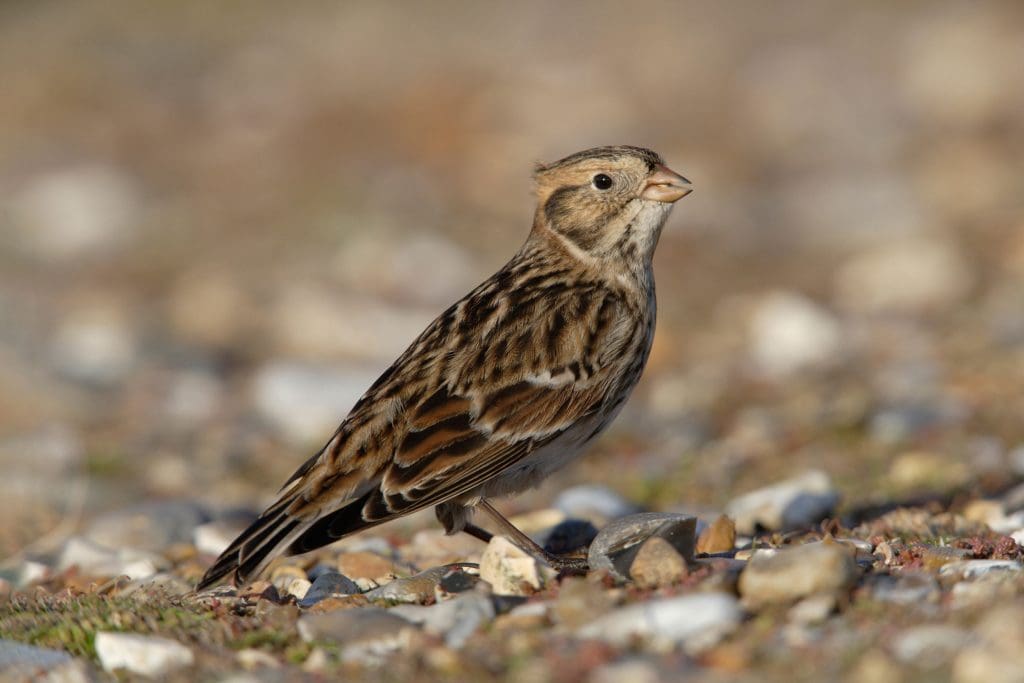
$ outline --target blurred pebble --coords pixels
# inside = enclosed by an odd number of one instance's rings
[[[536,560],[513,544],[505,536],[495,535],[491,539],[481,558],[479,569],[481,580],[489,582],[495,595],[524,595],[541,588],[541,582]]]
[[[252,648],[245,648],[237,652],[235,656],[238,663],[245,669],[250,670],[263,668],[276,669],[281,666],[281,662],[271,654],[265,651]]]
[[[558,596],[553,608],[553,614],[559,623],[571,629],[582,627],[609,611],[614,606],[614,598],[601,584],[582,577],[567,577],[560,583]]]
[[[912,627],[898,634],[892,642],[891,649],[895,657],[902,662],[916,665],[922,668],[936,668],[945,664],[971,640],[970,634],[962,629],[949,625],[928,624]]]
[[[109,301],[81,305],[65,314],[53,335],[50,350],[53,365],[62,375],[84,384],[106,387],[121,381],[135,366],[139,356],[138,341],[127,311]]]
[[[251,390],[253,403],[261,416],[296,444],[306,444],[321,441],[334,430],[358,399],[376,378],[376,374],[363,368],[345,371],[333,366],[321,366],[289,361],[275,361],[262,366],[254,376]]]
[[[759,529],[774,531],[786,531],[804,528],[815,525],[832,512],[839,500],[839,493],[833,486],[827,474],[817,470],[812,470],[787,480],[750,492],[732,500],[726,507],[726,514],[735,521],[736,529],[740,534],[753,534]]]
[[[638,513],[614,520],[600,530],[588,550],[588,563],[591,571],[606,570],[618,580],[627,580],[632,562],[644,541],[653,536],[658,536],[665,540],[687,561],[692,560],[695,541],[696,518],[674,513]]]
[[[850,550],[837,543],[825,541],[811,543],[783,549],[772,555],[757,554],[753,556],[739,578],[739,590],[745,606],[756,609],[768,604],[788,602],[816,594],[843,595],[852,587],[860,576],[860,572]]]
[[[408,643],[408,632],[416,628],[413,623],[390,610],[373,607],[351,608],[313,614],[305,614],[298,618],[297,629],[301,638],[306,642],[320,642],[335,643],[341,646],[342,660],[372,661],[381,656],[400,649]]]
[[[196,527],[209,522],[210,516],[206,508],[194,502],[185,500],[147,502],[103,514],[95,518],[86,528],[83,534],[88,539],[111,548],[129,547],[158,552],[174,543],[193,542]]]
[[[337,570],[346,576],[356,579],[362,578],[371,579],[379,583],[384,583],[394,578],[397,573],[394,563],[388,559],[372,552],[364,551],[356,551],[354,552],[344,552],[339,555],[336,562]]]
[[[554,507],[562,511],[567,517],[588,520],[596,523],[600,523],[638,512],[640,508],[607,487],[596,485],[577,485],[564,490],[555,498]]]
[[[957,577],[967,580],[976,579],[990,574],[1009,573],[1016,573],[1024,571],[1024,564],[1014,560],[982,559],[963,560],[946,564],[940,569],[940,575],[945,576]]]
[[[423,603],[433,598],[437,587],[442,579],[451,569],[463,566],[462,564],[456,564],[436,567],[421,572],[411,577],[396,579],[365,594],[370,601],[380,600],[411,603]]]
[[[83,574],[99,577],[111,577],[126,575],[133,579],[152,577],[166,562],[158,555],[141,550],[124,547],[115,550],[83,537],[73,537],[64,544],[57,562],[57,569],[60,571],[77,566]]]
[[[95,636],[95,645],[96,655],[104,670],[112,673],[123,668],[131,673],[154,678],[166,676],[172,672],[193,665],[194,656],[191,650],[176,641],[161,637],[111,632],[97,632]]]
[[[894,485],[905,490],[911,490],[925,488],[937,488],[946,489],[964,484],[969,478],[971,474],[966,464],[936,453],[921,451],[910,451],[899,455],[894,459],[890,468],[889,479]]]
[[[246,525],[229,521],[218,520],[201,524],[193,528],[192,541],[199,553],[219,556],[244,529]]]
[[[962,253],[952,244],[924,237],[882,245],[852,258],[840,268],[836,275],[835,284],[837,300],[844,309],[864,313],[917,313],[942,310],[963,300],[969,293],[973,283],[973,275]]]
[[[872,598],[879,601],[899,605],[920,605],[937,599],[940,593],[940,589],[938,583],[932,575],[924,572],[903,572],[897,575],[881,575],[874,577],[870,584]]]
[[[578,519],[566,519],[553,527],[549,530],[542,545],[546,551],[557,555],[563,554],[589,546],[598,533],[598,529],[589,521]]]
[[[32,179],[11,201],[12,214],[25,247],[44,260],[60,262],[112,254],[129,240],[137,228],[139,203],[134,184],[122,170],[109,164],[95,163],[58,169]]]
[[[40,681],[46,683],[88,683],[93,680],[91,669],[85,662],[74,658],[65,651],[38,647],[7,639],[0,639],[0,678],[6,681]]]
[[[956,683],[1024,683],[1024,627],[1020,618],[1020,603],[995,607],[984,613],[973,629],[973,641],[956,655],[952,668],[952,680]]]
[[[738,627],[743,615],[738,602],[733,596],[721,593],[707,593],[647,601],[615,609],[595,619],[577,631],[577,635],[584,638],[596,638],[618,645],[626,645],[638,638],[650,641],[656,649],[679,646],[691,654],[704,650],[714,645]]]
[[[664,679],[652,663],[638,659],[623,660],[604,665],[594,670],[587,679],[587,683],[658,683]]]
[[[493,620],[495,616],[495,609],[491,600],[487,595],[479,591],[474,590],[461,593],[451,599],[430,606],[408,605],[400,605],[390,609],[389,611],[422,626],[426,632],[442,637],[448,647],[458,649],[462,647],[468,638],[480,628]]]
[[[832,366],[842,361],[843,335],[840,323],[830,312],[801,294],[785,291],[778,291],[766,295],[756,307],[750,325],[750,337],[751,355],[758,368],[770,375],[785,375],[806,369]]]

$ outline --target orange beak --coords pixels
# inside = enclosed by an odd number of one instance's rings
[[[672,203],[689,194],[692,190],[690,183],[687,179],[663,165],[659,164],[652,175],[648,179],[641,193],[641,198],[666,203]]]

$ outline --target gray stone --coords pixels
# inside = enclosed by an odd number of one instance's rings
[[[656,647],[682,646],[688,653],[695,653],[712,646],[737,628],[744,614],[735,597],[722,593],[703,593],[650,601],[619,608],[593,620],[577,631],[579,637],[600,639],[618,645],[627,645],[635,638],[647,639]]]
[[[100,515],[87,527],[83,535],[93,542],[112,548],[130,547],[156,553],[164,551],[167,546],[176,543],[188,543],[193,541],[196,527],[210,521],[210,515],[204,507],[192,501],[166,501],[148,502]]]
[[[422,626],[425,631],[443,638],[447,646],[457,649],[462,647],[468,638],[481,627],[494,619],[496,613],[492,600],[478,589],[462,593],[451,599],[430,606],[402,605],[393,608],[389,611]]]
[[[824,472],[813,470],[773,485],[747,493],[731,501],[726,508],[726,514],[735,520],[737,531],[742,534],[753,534],[759,529],[774,531],[787,531],[809,527],[819,522],[833,511],[839,500],[839,495]]]
[[[60,325],[53,334],[50,351],[53,364],[60,373],[68,378],[84,384],[105,387],[114,385],[124,379],[135,368],[139,354],[139,341],[128,312],[109,302],[84,304],[62,316]]]
[[[62,571],[76,565],[85,574],[100,577],[109,577],[126,575],[133,579],[143,579],[153,576],[161,568],[166,565],[165,559],[156,554],[130,548],[115,550],[81,537],[72,537],[65,544],[58,559],[57,568]]]
[[[559,509],[568,517],[600,522],[611,520],[642,511],[640,507],[628,501],[618,494],[607,487],[596,485],[579,485],[564,490],[555,499],[553,507]]]
[[[781,550],[773,554],[755,553],[740,576],[738,587],[745,605],[751,608],[758,608],[766,604],[790,602],[809,596],[819,594],[839,595],[849,591],[861,573],[853,557],[853,549],[834,542],[815,542]]]
[[[152,677],[160,677],[193,664],[194,656],[191,650],[178,642],[166,638],[125,633],[105,632],[96,632],[95,647],[98,658],[105,671],[112,672],[123,669],[135,674]]]
[[[550,529],[546,534],[542,545],[546,551],[557,555],[563,554],[589,546],[598,533],[598,529],[589,521],[578,519],[566,519]]]
[[[1016,573],[1024,571],[1024,564],[1015,560],[981,559],[975,560],[966,560],[948,563],[940,569],[940,576],[957,576],[967,580],[975,579],[993,574]]]
[[[0,640],[0,680],[11,680],[38,681],[44,683],[88,683],[93,677],[89,666],[84,662],[76,659],[64,651],[37,647],[10,640]]]
[[[903,663],[914,664],[928,668],[935,668],[946,663],[971,640],[970,634],[962,629],[953,626],[938,624],[930,624],[912,627],[897,635],[892,642],[892,654]]]
[[[374,607],[359,607],[302,615],[297,622],[298,632],[305,642],[327,642],[350,643],[391,637],[403,629],[412,627],[413,623],[395,611]]]
[[[879,601],[900,605],[920,605],[937,598],[940,591],[938,583],[933,576],[925,572],[905,572],[898,575],[884,575],[873,577],[869,585],[872,598]]]
[[[309,607],[327,598],[337,595],[348,595],[357,594],[362,592],[357,584],[349,578],[335,571],[325,571],[318,574],[302,599],[297,603],[302,607]]]
[[[686,561],[692,560],[695,542],[696,518],[674,513],[640,513],[617,519],[603,528],[591,544],[588,553],[589,566],[591,570],[607,569],[618,580],[627,580],[632,562],[644,541],[653,536],[658,536],[669,542]]]
[[[412,603],[422,603],[434,598],[435,592],[441,581],[451,569],[467,566],[464,562],[431,568],[411,577],[396,579],[364,594],[371,601],[379,600]]]
[[[783,291],[768,294],[755,310],[751,323],[750,335],[751,353],[755,364],[763,371],[771,375],[784,375],[808,369],[829,367],[842,361],[843,345],[843,332],[839,321],[827,310],[801,294]]]

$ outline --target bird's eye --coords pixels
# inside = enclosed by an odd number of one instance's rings
[[[593,177],[592,183],[595,188],[599,190],[607,190],[612,187],[613,181],[611,177],[606,174],[600,173]]]

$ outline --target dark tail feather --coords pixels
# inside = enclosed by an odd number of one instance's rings
[[[356,532],[383,523],[387,518],[368,520],[363,517],[363,511],[366,504],[372,497],[381,495],[378,489],[373,489],[364,495],[333,512],[317,520],[297,538],[291,544],[287,550],[290,555],[305,553],[327,545]]]

